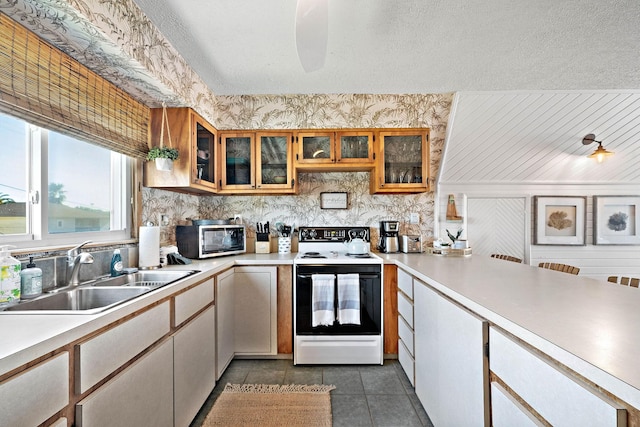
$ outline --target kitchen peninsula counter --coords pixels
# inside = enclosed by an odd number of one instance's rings
[[[393,263],[449,298],[537,349],[636,408],[640,408],[640,309],[640,290],[597,280],[478,255],[463,257],[446,257],[421,254],[379,254],[388,263]]]

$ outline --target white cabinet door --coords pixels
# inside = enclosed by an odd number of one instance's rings
[[[243,355],[277,355],[277,267],[236,267],[234,275],[235,336],[234,341],[235,354]]]
[[[484,353],[488,337],[488,322],[446,299],[419,281],[414,281],[414,293],[415,375],[416,393],[435,426],[489,426],[489,416],[488,363]]]
[[[188,427],[215,386],[215,307],[210,308],[188,323],[174,335],[174,387],[175,427]]]
[[[172,426],[174,413],[173,396],[173,339],[169,338],[158,347],[135,362],[77,404],[76,409],[76,427],[97,427],[128,426],[145,427]]]
[[[224,371],[234,356],[234,269],[230,269],[216,276],[216,293],[215,297],[216,305],[216,320],[215,324],[216,328],[216,380],[220,379]]]
[[[0,384],[0,422],[0,426],[17,426],[38,425],[69,404],[69,352],[63,352],[10,378]]]

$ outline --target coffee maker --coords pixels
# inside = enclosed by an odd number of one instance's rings
[[[380,239],[378,247],[379,251],[385,253],[394,253],[399,251],[399,221],[380,221]]]

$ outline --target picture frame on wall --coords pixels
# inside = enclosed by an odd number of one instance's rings
[[[593,239],[595,245],[640,245],[640,196],[593,196]]]
[[[320,205],[321,209],[348,209],[348,192],[320,192]]]
[[[586,245],[586,196],[533,196],[533,203],[534,221],[533,240],[533,244],[538,245],[577,245],[582,246]]]

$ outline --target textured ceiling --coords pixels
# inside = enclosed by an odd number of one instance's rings
[[[297,57],[295,43],[296,0],[134,0],[213,91],[217,95],[310,93],[433,93],[474,90],[617,89],[640,89],[640,3],[636,0],[543,0],[524,2],[501,0],[470,2],[466,0],[329,0],[329,39],[325,66],[319,71],[305,73]]]

